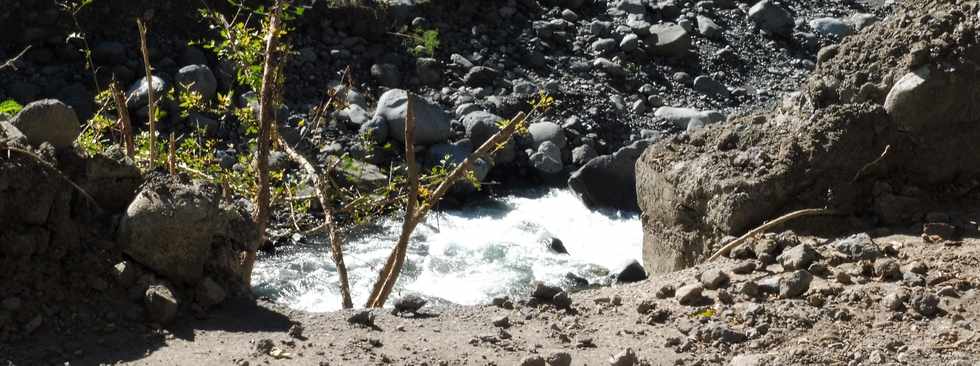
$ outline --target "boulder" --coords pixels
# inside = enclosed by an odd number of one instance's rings
[[[149,104],[149,84],[145,76],[131,85],[126,94],[127,98],[127,107],[132,111],[145,107]],[[170,84],[166,81],[158,76],[153,76],[152,83],[154,90],[154,95],[158,100],[162,100],[170,89]]]
[[[713,110],[701,111],[690,108],[664,107],[660,107],[653,113],[656,117],[664,119],[678,128],[690,131],[708,125],[723,121],[726,119],[725,115],[718,111]]]
[[[446,141],[451,135],[449,114],[436,104],[423,98],[414,96],[415,130],[414,142],[418,145],[430,145]],[[408,95],[405,90],[393,89],[382,94],[375,109],[374,119],[382,118],[387,124],[389,134],[391,138],[404,143],[405,122],[407,107]]]
[[[561,150],[555,144],[550,141],[545,141],[538,147],[538,151],[531,155],[530,158],[531,165],[540,172],[546,174],[556,174],[562,171],[563,167]]]
[[[227,293],[221,285],[209,277],[205,277],[197,286],[195,290],[195,298],[198,303],[205,308],[206,308],[220,304],[224,301],[227,296]]]
[[[829,17],[815,18],[809,22],[810,27],[818,34],[826,35],[828,36],[843,37],[851,34],[855,31],[850,24],[838,18]]]
[[[465,137],[470,140],[474,147],[480,146],[500,130],[498,123],[504,119],[499,116],[482,110],[477,110],[463,115],[461,122],[465,129]],[[512,162],[516,159],[516,145],[512,139],[505,144],[504,148],[497,152],[494,156],[496,164],[508,164]]]
[[[27,145],[29,144],[27,137],[18,129],[10,123],[6,121],[0,121],[0,140],[10,144]]]
[[[219,187],[174,176],[152,176],[143,186],[122,217],[117,239],[123,251],[137,262],[159,274],[179,282],[194,284],[201,280],[205,273],[205,264],[219,278],[241,279],[241,272],[237,259],[241,252],[250,249],[255,249],[258,244],[258,233],[248,213],[242,208],[234,206],[222,201]]]
[[[595,209],[600,208],[606,208],[630,211],[638,210],[636,191],[636,177],[634,167],[638,158],[645,148],[649,145],[648,141],[642,140],[622,148],[610,155],[600,156],[590,161],[576,171],[572,173],[568,181],[568,185],[588,207]]]
[[[699,33],[708,38],[715,40],[719,40],[723,38],[724,29],[713,20],[707,16],[699,15],[696,17],[698,28]]]
[[[551,142],[560,149],[565,149],[567,143],[563,129],[558,124],[551,122],[537,122],[528,126],[528,132],[531,137],[531,148],[537,150],[541,144],[547,141]]]
[[[612,271],[615,280],[619,283],[629,283],[641,281],[647,279],[647,273],[644,267],[639,261],[633,259],[628,261]]]
[[[214,75],[208,66],[204,65],[187,65],[178,70],[176,80],[179,88],[200,94],[204,99],[204,101],[209,101],[215,98],[217,90],[217,81]]]
[[[377,166],[360,160],[349,158],[342,162],[338,163],[338,157],[331,155],[326,158],[326,166],[336,166],[332,173],[334,178],[351,185],[355,186],[363,191],[371,191],[387,184],[389,177]]]
[[[776,4],[769,0],[764,0],[758,2],[749,9],[748,14],[748,19],[753,22],[760,28],[768,31],[778,36],[787,38],[792,36],[795,23],[794,16],[781,6]]]
[[[959,73],[955,75],[931,65],[925,65],[907,73],[899,79],[889,91],[884,102],[885,109],[900,129],[912,132],[975,119],[978,115],[978,107],[972,103],[976,98],[972,85],[976,82],[976,73]]]
[[[48,142],[57,149],[70,148],[81,131],[79,121],[73,109],[58,100],[50,99],[45,99],[30,103],[8,122],[23,134],[31,145],[38,146],[42,143]]]
[[[649,31],[651,35],[650,47],[649,52],[654,55],[672,57],[683,57],[689,54],[689,50],[692,44],[692,40],[689,31],[682,26],[675,24],[666,23],[664,24],[657,24],[650,27]]]
[[[146,291],[143,299],[148,322],[164,325],[169,325],[175,320],[179,306],[179,300],[171,286],[164,283],[160,283],[149,287]]]

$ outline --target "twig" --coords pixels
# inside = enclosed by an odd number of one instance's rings
[[[149,147],[149,165],[148,170],[152,171],[155,167],[156,161],[157,148],[156,143],[156,98],[153,80],[147,41],[147,28],[141,19],[137,19],[137,23],[139,32],[141,49],[148,88],[148,121]]]
[[[337,227],[326,189],[326,185],[321,178],[323,176],[313,164],[300,153],[280,138],[280,142],[285,152],[296,162],[303,168],[314,187],[317,196],[323,208],[324,214],[324,224],[317,228],[324,231],[328,237],[331,246],[332,258],[335,263],[340,281],[343,308],[352,308],[353,304],[351,298],[347,269],[344,260],[343,248],[341,242],[343,238]]]
[[[800,217],[820,215],[836,215],[840,214],[836,210],[820,208],[821,209],[805,209],[792,212],[765,223],[727,244],[708,259],[708,261],[712,261],[722,256],[727,254],[734,249],[750,238],[778,225]]]
[[[867,170],[881,162],[887,155],[890,151],[891,145],[887,145],[884,150],[878,158],[869,163],[864,165],[855,175],[851,182],[852,183],[856,182],[861,176],[865,174]]]
[[[208,174],[190,167],[183,163],[177,163],[176,166],[181,169],[186,171],[197,175],[211,182],[216,182],[217,180],[216,178]],[[219,183],[221,183],[224,189],[225,185],[223,181]]]
[[[286,194],[287,192],[288,197],[286,200],[289,208],[291,220],[296,231],[300,232],[304,231],[300,227],[298,223],[292,197],[292,193],[289,184],[285,184]]]
[[[26,54],[32,47],[32,45],[29,45],[14,57],[8,60],[0,66],[0,71],[1,71],[7,68],[10,68],[17,72],[16,62]]]
[[[116,105],[117,113],[119,117],[119,123],[128,157],[135,162],[135,147],[133,139],[133,135],[132,126],[129,113],[126,105],[126,101],[121,92],[118,83],[114,81],[110,85],[110,90]]]
[[[98,210],[102,210],[100,206],[94,198],[80,186],[67,177],[63,172],[52,164],[44,160],[39,156],[32,152],[27,150],[12,146],[0,146],[3,149],[12,152],[16,152],[31,158],[43,166],[56,173],[59,177],[72,186],[87,200]]]
[[[172,131],[169,137],[168,152],[168,170],[171,175],[176,175],[176,169],[175,165],[176,161],[176,152],[175,133]]]

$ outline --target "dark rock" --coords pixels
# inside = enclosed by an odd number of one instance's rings
[[[427,300],[426,300],[421,297],[414,294],[409,294],[398,299],[394,302],[393,306],[396,313],[407,313],[416,314],[421,308],[427,304]]]
[[[894,281],[903,279],[902,272],[898,262],[890,258],[879,258],[874,265],[874,271],[876,276],[885,281]]]
[[[415,145],[431,145],[448,140],[451,133],[450,128],[450,116],[438,105],[421,97],[413,96],[415,120]],[[379,99],[375,113],[374,119],[380,118],[387,122],[390,137],[404,144],[405,119],[407,110],[408,95],[405,90],[393,89],[384,93]]]
[[[173,290],[168,284],[158,284],[149,287],[146,291],[144,297],[144,303],[146,311],[147,319],[151,322],[163,325],[169,325],[175,320],[179,304],[178,299]]]
[[[192,92],[198,93],[203,97],[205,102],[215,98],[217,90],[217,81],[214,75],[208,66],[204,65],[187,65],[178,70],[176,80],[179,88]]]
[[[38,146],[45,142],[49,142],[53,146],[58,149],[70,148],[81,131],[79,121],[73,109],[58,100],[46,99],[30,103],[9,121],[11,125],[25,135],[29,143],[34,146]]]
[[[839,240],[832,245],[840,253],[845,255],[850,261],[867,260],[874,260],[881,256],[881,252],[878,246],[872,241],[870,236],[866,233],[856,234],[844,239]]]
[[[558,351],[553,353],[547,357],[546,362],[547,366],[571,366],[572,361],[572,357],[570,353],[562,351]]]
[[[628,283],[641,281],[646,279],[647,275],[646,271],[640,263],[636,260],[630,260],[613,272],[615,276],[616,281],[620,283]]]
[[[755,23],[759,27],[776,35],[786,38],[792,36],[793,29],[795,25],[795,20],[791,14],[785,9],[769,0],[764,0],[757,3],[750,8],[748,12],[748,19]]]
[[[665,299],[670,298],[675,296],[676,291],[673,285],[665,285],[657,289],[655,296],[659,299]]]
[[[625,350],[611,357],[609,361],[610,366],[636,366],[640,364],[639,360],[637,356],[634,351],[630,348],[626,348]]]
[[[545,240],[549,249],[553,252],[560,254],[569,254],[562,241],[557,238],[552,237],[550,238],[546,238]]]
[[[807,270],[798,270],[780,278],[779,281],[779,294],[781,298],[795,298],[801,296],[808,290],[813,277]]]
[[[645,148],[649,145],[649,141],[639,141],[622,148],[613,154],[598,157],[590,161],[572,174],[567,182],[569,186],[583,201],[589,208],[609,208],[630,211],[635,211],[639,209],[637,202],[636,187],[635,163]]]
[[[220,304],[226,299],[227,293],[223,287],[215,281],[209,277],[205,277],[202,281],[199,282],[195,291],[195,297],[197,302],[202,306],[206,308]]]
[[[373,311],[369,310],[360,310],[355,312],[352,316],[347,319],[348,323],[360,325],[368,327],[375,327],[375,320],[376,316]]]
[[[532,297],[540,300],[551,301],[555,295],[556,295],[563,290],[560,287],[547,285],[539,281],[537,281],[532,284]]]
[[[400,87],[401,81],[401,75],[397,66],[389,63],[385,63],[381,64],[375,64],[371,66],[370,71],[372,78],[378,82],[382,86],[390,88],[396,88]]]
[[[911,301],[912,308],[918,313],[926,317],[932,317],[938,315],[940,310],[939,306],[940,300],[938,296],[930,293],[926,293],[915,296]]]
[[[800,244],[792,248],[786,250],[776,258],[786,271],[801,269],[807,269],[810,265],[819,258],[819,254],[811,247],[807,244]]]
[[[470,69],[463,79],[463,81],[466,85],[473,86],[492,86],[500,76],[498,71],[492,68],[481,66],[477,66]]]
[[[727,273],[719,269],[710,269],[701,273],[700,280],[705,289],[712,290],[727,286],[730,279]]]

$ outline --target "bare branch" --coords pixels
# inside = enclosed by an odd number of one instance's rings
[[[32,45],[29,45],[22,50],[19,54],[0,65],[0,71],[1,71],[7,68],[10,68],[16,71],[17,70],[16,63],[21,58],[32,48]]]
[[[155,167],[157,150],[156,152],[156,100],[155,89],[153,84],[153,80],[147,41],[147,28],[141,19],[137,19],[137,23],[139,32],[141,49],[148,88],[148,125],[149,143],[150,147],[149,152],[149,163],[148,170],[152,171]]]
[[[118,84],[114,80],[110,85],[110,89],[116,105],[117,113],[119,117],[119,123],[121,132],[123,136],[125,147],[127,152],[127,156],[135,162],[135,147],[133,139],[133,132],[129,112],[126,105],[126,101],[121,92]]]
[[[792,212],[765,223],[727,244],[708,259],[709,262],[727,254],[739,246],[747,240],[771,228],[794,219],[807,216],[824,215],[839,215],[837,211],[830,209],[805,209]]]

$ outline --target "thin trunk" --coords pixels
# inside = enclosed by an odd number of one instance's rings
[[[125,146],[128,157],[135,162],[135,148],[133,138],[132,126],[129,113],[126,104],[125,99],[116,82],[111,82],[110,89],[116,105],[117,112],[119,116],[119,123]]]
[[[139,31],[141,49],[148,88],[148,123],[149,143],[150,147],[149,152],[149,165],[148,170],[152,171],[155,167],[157,151],[156,140],[156,96],[154,87],[147,41],[147,28],[142,20],[137,19],[137,23]]]
[[[277,65],[277,58],[281,20],[282,2],[277,2],[270,15],[270,20],[266,38],[265,56],[260,96],[258,148],[256,156],[257,178],[257,208],[253,218],[259,231],[259,237],[254,245],[246,251],[243,261],[243,279],[246,284],[250,284],[252,271],[256,257],[256,251],[264,239],[269,216],[270,197],[269,186],[269,170],[268,163],[271,140],[275,106],[274,94]]]
[[[451,173],[426,200],[417,210],[407,210],[408,212],[415,211],[412,215],[406,214],[406,219],[398,243],[390,256],[369,298],[368,307],[380,308],[384,306],[397,280],[404,262],[407,250],[408,239],[415,228],[425,217],[430,210],[447,194],[451,187],[471,170],[476,160],[480,158],[491,157],[491,153],[501,144],[509,140],[518,126],[524,123],[526,116],[522,111],[503,129],[495,134],[459,165]],[[414,158],[414,152],[408,154],[409,144],[406,151],[406,158]],[[411,176],[409,183],[417,185],[417,176],[413,181]],[[411,140],[409,134],[405,138],[407,146]],[[406,131],[410,123],[406,122]],[[412,205],[411,199],[408,205]],[[410,166],[414,166],[414,161]]]
[[[315,188],[316,195],[319,200],[324,211],[324,224],[320,226],[329,239],[332,253],[332,258],[336,265],[340,282],[340,287],[342,298],[342,307],[348,309],[353,307],[350,291],[347,268],[344,261],[343,250],[342,244],[344,240],[334,220],[334,211],[327,193],[327,185],[321,177],[326,176],[321,172],[307,159],[295,149],[280,138],[279,142],[285,152],[305,170],[306,174]]]
[[[390,288],[397,278],[397,274],[403,265],[410,237],[417,223],[414,219],[417,210],[418,200],[418,188],[419,184],[418,171],[415,160],[414,142],[415,126],[414,101],[411,92],[407,97],[406,115],[404,135],[406,163],[408,174],[407,181],[408,185],[407,202],[402,231],[400,235],[399,240],[394,249],[374,286],[366,307],[381,307],[384,302],[381,294],[390,293]],[[381,305],[375,305],[380,301]]]
[[[168,158],[167,162],[168,170],[171,175],[176,175],[176,152],[175,133],[172,131],[169,137],[168,150]]]

